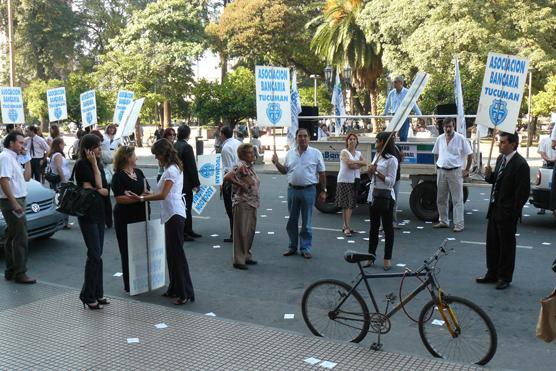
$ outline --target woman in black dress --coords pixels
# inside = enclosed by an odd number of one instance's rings
[[[145,195],[150,188],[142,171],[136,168],[136,155],[134,151],[134,147],[128,146],[120,146],[116,151],[114,157],[114,173],[111,186],[113,191],[116,202],[114,209],[114,218],[115,230],[122,262],[122,267],[124,286],[126,292],[130,292],[129,277],[128,254],[128,242],[127,225],[131,223],[141,222],[146,220],[146,212],[144,203],[136,200],[125,194],[129,191],[139,195]]]
[[[81,301],[91,309],[101,309],[103,305],[109,304],[108,300],[103,296],[103,270],[102,255],[104,239],[105,209],[105,199],[108,195],[108,187],[100,158],[101,154],[100,139],[92,134],[87,134],[81,139],[80,148],[80,157],[74,166],[76,184],[86,189],[92,189],[95,198],[86,214],[77,220],[87,248],[87,258],[85,268],[84,283],[80,295]]]

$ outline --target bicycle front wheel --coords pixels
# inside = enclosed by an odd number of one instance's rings
[[[496,352],[497,344],[497,335],[494,325],[486,313],[477,305],[466,299],[453,296],[445,296],[443,300],[444,309],[442,314],[436,302],[432,300],[423,307],[419,317],[419,334],[426,348],[433,356],[459,362],[484,365],[490,361]]]
[[[310,330],[314,335],[337,340],[348,341],[356,343],[360,342],[366,335],[369,329],[370,322],[368,309],[361,295],[355,289],[348,297],[348,293],[352,290],[352,287],[346,283],[336,280],[322,280],[314,283],[305,290],[302,301],[302,312],[304,320]]]

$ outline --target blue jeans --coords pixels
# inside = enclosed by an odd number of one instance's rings
[[[310,252],[312,239],[312,212],[316,197],[316,187],[314,186],[302,189],[295,189],[291,187],[288,188],[288,208],[290,215],[286,228],[289,238],[289,249],[293,251],[297,251],[298,245],[300,240],[300,246],[299,248],[301,252]],[[301,212],[302,224],[301,231],[298,233],[298,224],[300,211]]]
[[[410,123],[409,117],[404,123],[400,129],[399,132],[400,141],[402,142],[406,142],[407,141]]]

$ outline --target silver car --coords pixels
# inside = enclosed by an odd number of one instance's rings
[[[32,179],[27,182],[28,192],[26,199],[26,208],[25,210],[27,222],[28,234],[29,239],[42,238],[48,238],[64,227],[66,216],[56,211],[56,207],[55,192],[43,186],[36,180]],[[5,239],[6,227],[5,220],[0,212],[0,244],[3,245]]]

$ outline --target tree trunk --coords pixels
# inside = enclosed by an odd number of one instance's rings
[[[163,103],[163,115],[164,119],[163,126],[165,128],[167,128],[171,126],[171,111],[170,104],[168,100],[165,100]]]
[[[40,119],[41,129],[42,133],[49,133],[49,124],[48,120],[44,117],[42,115]]]
[[[377,115],[378,109],[377,110],[378,100],[378,95],[377,90],[376,88],[371,90],[370,94],[371,106],[371,115]],[[378,120],[374,118],[372,120],[373,129],[373,133],[377,133],[383,130],[383,123]]]
[[[227,70],[227,53],[223,51],[220,54],[221,75],[221,84],[223,83],[228,71]]]
[[[142,133],[140,121],[140,116],[137,120],[135,128],[135,133],[136,145],[137,147],[141,147],[143,146],[142,141]]]

